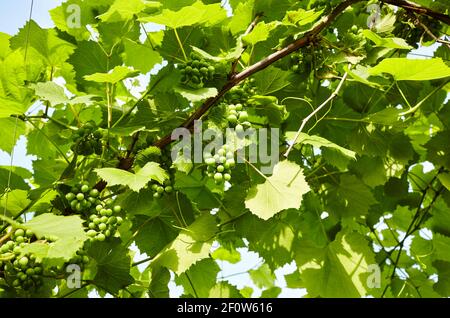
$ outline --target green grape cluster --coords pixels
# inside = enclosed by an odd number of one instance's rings
[[[171,180],[170,179],[166,179],[168,180],[165,180],[163,184],[162,184],[158,182],[154,182],[150,183],[150,188],[153,192],[153,197],[155,198],[159,198],[163,195],[165,194],[172,193],[173,191],[173,185]]]
[[[251,78],[247,80],[242,84],[238,86],[234,86],[234,87],[230,89],[231,90],[225,94],[224,100],[229,104],[240,104],[247,105],[249,100],[253,95],[257,94],[257,90],[255,84],[255,79]]]
[[[249,116],[246,110],[243,109],[243,105],[239,103],[237,104],[230,104],[226,105],[226,116],[228,122],[230,126],[235,127],[235,129],[237,133],[241,133],[244,131],[244,127],[249,127],[252,125],[251,124],[248,120]]]
[[[93,240],[99,241],[103,241],[107,238],[113,236],[116,232],[118,227],[122,224],[123,220],[121,216],[115,216],[120,213],[122,209],[120,205],[114,205],[114,200],[107,200],[103,203],[99,204],[95,207],[95,212],[89,216],[89,219],[87,235]]]
[[[346,44],[347,49],[350,50],[355,53],[362,50],[367,42],[365,37],[363,33],[363,29],[360,28],[356,25],[352,25],[352,26],[349,31],[345,33],[344,37],[344,41]]]
[[[21,255],[21,251],[30,241],[34,235],[31,230],[16,229],[12,235],[10,240],[5,243],[0,249],[0,258],[4,261],[0,261],[0,268],[3,267],[4,275],[7,281],[12,287],[25,290],[28,290],[32,288],[37,288],[42,285],[42,274],[43,270],[41,264],[37,260],[35,255],[31,254],[25,255]]]
[[[229,181],[231,178],[231,169],[235,166],[234,153],[230,149],[228,145],[223,145],[214,155],[210,153],[204,153],[204,159],[207,166],[207,176],[214,179],[216,184],[221,184],[225,181]]]
[[[308,74],[311,72],[312,68],[312,60],[313,58],[311,54],[303,54],[302,52],[298,51],[299,52],[295,52],[290,55],[291,63],[291,70],[296,73],[299,74]]]
[[[102,151],[102,143],[103,133],[101,129],[96,126],[95,122],[91,121],[88,121],[81,127],[76,131],[72,134],[72,139],[74,143],[71,148],[72,151],[77,154],[87,156],[93,154],[101,155]]]
[[[99,196],[100,194],[98,190],[90,187],[88,182],[85,181],[71,188],[70,192],[65,195],[65,197],[69,203],[70,206],[73,211],[82,212],[87,211],[101,203]]]
[[[182,77],[181,82],[186,85],[195,88],[200,88],[204,86],[206,82],[212,80],[216,71],[215,67],[213,65],[194,52],[192,52],[190,56],[191,59],[185,63],[179,64],[178,69],[179,67]]]

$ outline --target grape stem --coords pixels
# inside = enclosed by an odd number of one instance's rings
[[[333,93],[320,105],[312,112],[309,115],[303,119],[299,129],[298,130],[295,136],[287,150],[283,156],[287,158],[290,152],[296,143],[298,138],[299,137],[307,122],[314,116],[324,107],[337,96],[345,81],[348,75],[347,71],[343,76],[337,87]]]

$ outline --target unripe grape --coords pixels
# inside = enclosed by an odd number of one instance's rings
[[[173,190],[174,189],[170,186],[166,186],[164,190],[165,190],[166,193],[171,193]]]
[[[214,174],[214,180],[217,182],[219,182],[223,180],[223,176],[222,173],[218,173]]]
[[[104,234],[100,233],[95,236],[96,240],[100,241],[104,241],[106,238]]]

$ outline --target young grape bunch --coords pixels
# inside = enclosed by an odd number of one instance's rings
[[[72,210],[78,212],[85,212],[101,203],[99,196],[100,194],[98,190],[91,188],[87,181],[84,181],[78,184],[71,188],[70,192],[65,195],[65,199],[66,198]]]
[[[98,241],[105,241],[109,237],[114,236],[116,232],[118,227],[122,224],[123,220],[121,216],[117,216],[122,210],[121,205],[114,204],[114,200],[110,199],[102,202],[95,207],[95,212],[89,216],[88,227],[87,235],[93,240]]]
[[[257,91],[255,83],[255,79],[251,78],[246,80],[243,84],[231,88],[229,92],[225,95],[224,100],[229,104],[241,104],[245,106],[251,106],[247,104],[249,100],[253,95],[257,94]]]
[[[213,65],[194,52],[192,52],[190,56],[191,59],[185,63],[179,64],[178,67],[182,76],[181,82],[185,85],[189,86],[193,88],[200,88],[204,86],[206,82],[212,80],[216,71],[215,67]]]
[[[0,263],[0,271],[3,266],[4,276],[9,285],[17,289],[28,290],[32,288],[37,288],[42,285],[42,266],[37,260],[35,255],[31,254],[23,255],[22,250],[30,241],[34,236],[31,230],[17,229],[11,234],[11,240],[7,241],[0,249],[0,257],[2,260]]]
[[[204,153],[204,159],[207,166],[207,176],[213,179],[216,184],[221,184],[225,181],[230,181],[231,177],[231,170],[235,165],[234,155],[229,146],[224,144],[213,156],[211,153]]]
[[[294,73],[301,74],[305,74],[310,72],[311,70],[312,55],[310,54],[304,54],[301,52],[293,52],[290,57],[291,61],[291,69]]]
[[[168,194],[173,192],[173,185],[171,180],[169,179],[167,179],[163,184],[156,182],[150,183],[150,188],[153,192],[153,197],[155,198],[159,198],[165,194]]]
[[[227,104],[226,107],[226,118],[229,124],[229,126],[234,127],[237,133],[241,133],[244,131],[244,127],[249,127],[252,125],[251,124],[248,120],[249,116],[246,110],[243,109],[243,105],[239,103],[237,104]]]
[[[94,154],[98,155],[102,155],[102,142],[103,134],[101,129],[92,121],[88,121],[81,127],[76,131],[72,134],[72,139],[74,143],[71,148],[72,151],[77,154],[86,156]]]

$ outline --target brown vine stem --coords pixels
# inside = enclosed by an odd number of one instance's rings
[[[450,41],[448,41],[441,39],[433,33],[431,31],[428,27],[417,18],[416,17],[415,24],[419,25],[432,39],[439,43],[441,43],[445,45],[449,48],[450,48]]]
[[[315,115],[324,107],[337,96],[343,85],[348,75],[347,71],[342,78],[334,92],[320,105],[312,112],[306,117],[302,120],[300,127],[297,132],[295,136],[287,150],[284,154],[284,158],[285,156],[287,158],[290,152],[294,146],[300,134],[304,128],[307,122]]]
[[[216,96],[208,99],[179,127],[182,128],[192,129],[194,122],[202,117],[221,97],[233,87],[252,75],[266,68],[275,62],[296,51],[301,48],[306,46],[316,39],[317,36],[326,28],[346,9],[351,5],[367,0],[346,0],[334,8],[329,15],[323,18],[321,22],[303,36],[285,47],[248,67],[228,80],[220,90]],[[427,8],[416,5],[403,0],[383,0],[382,2],[397,6],[416,13],[427,15],[450,25],[450,17],[446,15]],[[162,149],[172,142],[171,133],[156,141],[153,145]],[[118,169],[129,170],[132,166],[133,162],[133,158],[128,158],[128,160],[119,162]],[[101,190],[106,186],[106,182],[102,181],[95,185],[97,189]]]

